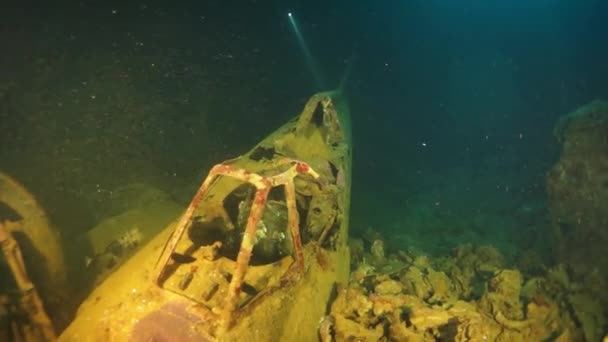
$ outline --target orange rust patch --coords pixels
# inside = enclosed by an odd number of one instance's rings
[[[305,173],[309,171],[309,166],[307,164],[303,163],[297,163],[296,167],[296,171],[299,173]]]

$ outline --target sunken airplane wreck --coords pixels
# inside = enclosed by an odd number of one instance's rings
[[[60,337],[59,341],[170,341],[315,341],[319,339],[319,323],[326,314],[335,284],[347,281],[349,269],[348,226],[351,184],[351,148],[348,110],[336,92],[314,94],[306,104],[301,114],[271,134],[243,156],[226,161],[213,167],[179,220],[166,228],[98,286],[81,305],[75,318]]]

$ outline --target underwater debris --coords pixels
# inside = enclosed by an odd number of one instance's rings
[[[372,244],[370,251],[371,253],[372,259],[372,263],[378,266],[383,266],[386,262],[384,243],[381,239],[376,239]]]
[[[55,329],[51,320],[48,315],[38,291],[28,275],[21,248],[9,230],[5,225],[4,220],[0,220],[0,253],[12,276],[16,287],[13,291],[18,294],[4,295],[0,304],[0,318],[3,322],[7,322],[10,328],[0,328],[1,336],[5,334],[10,338],[15,335],[15,339],[21,339],[25,341],[54,341],[56,337]],[[18,323],[19,320],[28,322],[27,326]],[[15,301],[13,306],[10,301]]]
[[[480,308],[487,312],[490,312],[498,321],[498,316],[511,320],[520,320],[524,318],[522,304],[520,300],[521,287],[522,283],[522,277],[518,270],[505,269],[497,272],[487,283],[487,288],[479,302]]]
[[[54,338],[56,329],[64,324],[68,295],[70,288],[66,278],[67,270],[58,232],[52,225],[46,213],[32,193],[16,180],[4,173],[0,172],[0,266],[1,279],[0,284],[0,340],[4,336],[18,336],[26,340],[50,340]]]
[[[565,295],[561,289],[544,286],[551,281],[549,276],[526,279],[518,270],[505,268],[503,256],[495,249],[489,246],[476,247],[466,245],[457,247],[451,258],[433,258],[423,255],[410,255],[400,260],[413,260],[394,273],[373,273],[366,276],[363,282],[355,270],[348,286],[340,289],[331,309],[331,315],[334,319],[334,341],[355,340],[435,341],[440,340],[471,341],[537,341],[549,339],[558,341],[581,340],[583,334],[570,310],[561,303]],[[356,266],[357,270],[369,268],[364,262]],[[396,255],[388,255],[386,259],[396,259]],[[400,250],[397,255],[407,253]]]

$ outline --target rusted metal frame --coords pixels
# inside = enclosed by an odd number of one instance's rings
[[[297,176],[301,174],[307,174],[313,177],[314,180],[319,179],[319,174],[315,171],[306,163],[300,161],[292,160],[294,164],[293,166],[284,172],[271,178],[273,186],[283,185],[284,189],[288,211],[288,225],[292,238],[292,242],[294,249],[294,262],[297,268],[300,273],[304,271],[304,264],[303,251],[299,223],[299,215],[297,210],[297,206],[294,179]]]
[[[243,169],[235,168],[229,165],[222,164],[218,164],[213,167],[195,195],[185,212],[180,219],[173,233],[169,239],[157,263],[157,270],[154,277],[154,283],[160,287],[166,269],[166,265],[180,240],[190,223],[195,209],[208,191],[214,180],[221,175],[228,176],[248,182],[258,187],[261,185],[262,177],[256,174]]]
[[[157,262],[157,268],[154,274],[153,282],[158,286],[163,286],[161,284],[167,264],[178,243],[189,224],[194,211],[206,193],[213,182],[225,167],[223,164],[218,164],[212,168],[208,175],[197,191],[191,202],[180,219],[175,229],[164,248]]]
[[[237,257],[235,270],[229,285],[225,306],[221,312],[220,327],[221,331],[226,331],[230,326],[233,314],[237,306],[242,284],[250,261],[254,245],[257,228],[267,201],[268,194],[273,187],[283,185],[285,189],[285,193],[288,210],[288,220],[294,246],[295,262],[299,270],[303,272],[304,264],[302,247],[296,203],[294,179],[298,174],[308,174],[315,179],[319,179],[319,174],[312,169],[308,164],[296,160],[286,159],[278,164],[294,163],[292,167],[281,173],[273,176],[265,177],[241,168],[235,168],[229,165],[221,164],[214,166],[182,216],[159,258],[159,266],[154,279],[155,283],[160,286],[161,279],[163,278],[166,265],[188,226],[195,209],[208,191],[214,180],[221,175],[237,179],[254,185],[257,189],[248,218],[239,253]]]
[[[295,264],[300,272],[304,272],[304,262],[301,237],[299,226],[299,215],[297,209],[296,201],[295,186],[292,177],[284,186],[286,200],[288,211],[288,223],[294,249]]]
[[[318,173],[311,168],[307,163],[293,160],[294,165],[284,172],[271,178],[273,186],[283,185],[284,189],[288,211],[288,224],[292,239],[292,243],[294,247],[294,254],[295,264],[299,272],[304,272],[304,263],[299,221],[299,217],[297,209],[296,197],[294,179],[298,174],[306,174],[311,175],[314,179],[318,179],[319,177]]]
[[[272,187],[269,181],[265,185],[257,189],[254,198],[253,204],[250,210],[245,230],[236,262],[236,266],[230,282],[224,308],[221,314],[220,328],[224,331],[228,329],[232,322],[232,316],[237,306],[242,285],[252,254],[253,249],[256,242],[256,232],[264,210],[269,192]]]
[[[288,212],[288,220],[294,246],[295,261],[299,271],[304,271],[304,264],[302,246],[299,230],[298,214],[296,206],[295,189],[293,179],[299,174],[307,173],[316,178],[320,177],[308,164],[293,160],[294,165],[284,172],[273,176],[257,178],[261,176],[242,170],[233,170],[230,176],[252,183],[257,189],[249,215],[236,263],[236,267],[230,283],[226,300],[221,316],[220,325],[220,334],[228,330],[232,323],[233,314],[237,307],[242,284],[246,273],[255,243],[255,237],[258,223],[260,222],[270,189],[277,186],[283,185],[285,189]]]
[[[56,336],[53,325],[46,312],[42,301],[34,285],[28,277],[27,272],[20,248],[18,244],[6,228],[2,222],[0,222],[0,246],[9,267],[21,294],[20,302],[22,307],[27,313],[32,322],[39,328],[41,336],[45,341],[56,341]]]

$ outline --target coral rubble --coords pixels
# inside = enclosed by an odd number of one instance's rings
[[[585,333],[578,323],[581,319],[571,308],[580,298],[569,298],[569,275],[560,274],[560,268],[550,271],[543,277],[527,277],[515,269],[507,268],[501,254],[491,246],[475,247],[468,245],[458,247],[450,258],[430,258],[424,255],[415,255],[401,251],[395,254],[388,254],[380,264],[374,264],[378,259],[372,245],[370,252],[365,252],[351,277],[350,284],[338,290],[338,295],[331,308],[331,319],[323,322],[332,322],[333,339],[337,341],[435,341],[439,340],[474,341],[537,341],[550,339],[556,341],[582,340]],[[387,271],[383,263],[400,263]]]

